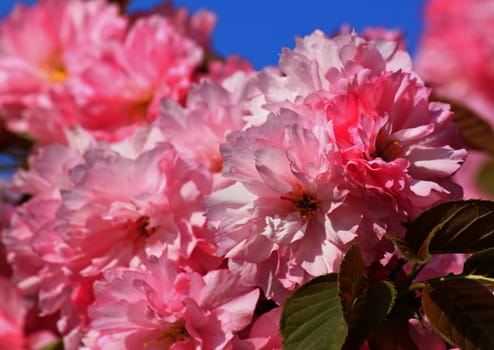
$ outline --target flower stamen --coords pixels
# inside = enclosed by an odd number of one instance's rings
[[[402,154],[403,150],[401,146],[397,140],[389,142],[379,153],[379,156],[384,160],[389,162],[397,158]]]
[[[209,170],[214,173],[221,173],[223,168],[223,160],[221,156],[219,155],[217,155],[212,158],[210,162]]]
[[[184,340],[190,336],[185,327],[185,323],[181,320],[174,323],[168,324],[164,330],[157,330],[161,333],[157,338],[144,344],[144,348],[153,345],[158,345],[158,344],[162,345],[164,349],[168,349],[170,347],[175,343]]]
[[[318,201],[311,195],[307,193],[298,194],[293,192],[289,192],[287,196],[281,196],[280,199],[290,201],[294,206],[296,211],[300,212],[301,218],[304,220],[311,218],[314,213],[319,210],[318,205]]]
[[[389,140],[388,134],[385,130],[381,129],[378,134],[375,145],[375,151],[373,155],[372,153],[372,158],[376,158],[378,157],[382,159],[387,162],[389,162],[399,157],[403,153],[403,149],[399,142],[395,140]]]
[[[136,225],[139,236],[147,238],[151,236],[155,231],[157,229],[149,227],[150,222],[150,218],[147,216],[142,216],[136,221],[135,225]]]
[[[54,59],[42,65],[42,68],[45,72],[47,80],[54,83],[60,83],[64,81],[68,78],[68,72],[64,64],[60,59]]]

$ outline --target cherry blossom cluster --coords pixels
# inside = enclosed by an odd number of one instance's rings
[[[430,91],[415,71],[398,35],[380,30],[368,31],[362,36],[348,29],[332,37],[317,30],[297,40],[294,49],[283,49],[278,66],[255,72],[248,62],[235,56],[217,60],[211,51],[210,37],[216,17],[205,10],[192,15],[167,3],[148,12],[128,15],[104,0],[41,0],[34,6],[19,5],[0,24],[0,115],[8,131],[24,134],[35,142],[25,167],[18,169],[4,189],[6,200],[3,207],[0,259],[0,349],[36,349],[62,338],[65,349],[281,349],[278,322],[282,303],[293,290],[316,276],[337,271],[344,253],[353,242],[361,245],[366,263],[386,262],[397,252],[385,234],[403,235],[403,224],[439,202],[462,198],[462,188],[451,179],[467,155],[447,104],[430,101]],[[415,333],[427,332],[426,325],[411,326]]]
[[[494,81],[494,63],[492,59],[494,52],[494,42],[490,39],[494,33],[493,19],[494,15],[494,4],[488,1],[480,0],[463,0],[451,2],[442,0],[431,0],[427,7],[425,32],[416,58],[417,70],[440,97],[469,108],[485,121],[491,129],[494,129],[494,96],[492,88]],[[462,184],[466,198],[485,198],[494,199],[494,186],[489,184],[489,191],[478,185],[480,174],[483,168],[492,167],[493,155],[473,149],[469,154],[464,165],[455,177],[456,181]],[[472,130],[474,137],[478,137],[478,130]],[[492,143],[492,139],[485,139],[485,143]]]

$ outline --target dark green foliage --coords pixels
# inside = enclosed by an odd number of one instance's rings
[[[485,350],[494,349],[494,280],[478,276],[470,276],[458,277],[444,278],[428,281],[423,291],[422,300],[424,311],[432,327],[451,344],[466,350]]]

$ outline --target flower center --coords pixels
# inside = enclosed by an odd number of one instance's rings
[[[143,237],[147,238],[151,236],[155,231],[157,229],[149,227],[150,222],[150,218],[147,216],[142,216],[135,222],[136,228],[137,226],[137,231],[140,237]]]
[[[136,100],[133,103],[129,108],[128,113],[132,116],[134,120],[139,121],[145,120],[148,116],[149,109],[153,100],[153,94],[151,93],[145,93],[140,97]]]
[[[390,140],[392,141],[386,139],[386,134],[381,130],[378,135],[376,142],[376,149],[374,157],[381,157],[384,161],[389,162],[397,158],[402,154],[403,150],[399,142],[395,140]]]
[[[209,170],[214,173],[221,173],[223,168],[223,160],[221,156],[219,155],[212,157],[211,162],[210,160]]]
[[[158,330],[159,336],[153,340],[145,343],[143,348],[153,345],[158,345],[164,349],[168,349],[175,343],[184,340],[190,336],[185,327],[185,323],[182,319],[170,324],[168,324],[162,329]]]
[[[42,68],[45,72],[47,80],[54,83],[60,83],[64,81],[68,78],[68,72],[63,62],[59,59],[53,59],[42,65]]]
[[[384,160],[389,162],[399,157],[401,154],[403,150],[401,146],[398,141],[392,141],[385,145],[385,146],[379,153],[378,151],[379,156]]]
[[[317,200],[311,195],[307,193],[299,193],[289,192],[287,196],[281,196],[280,199],[290,201],[298,212],[300,213],[302,219],[308,219],[319,209]]]

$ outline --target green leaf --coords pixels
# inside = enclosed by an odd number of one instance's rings
[[[435,331],[441,335],[448,342],[457,347],[470,350],[477,349],[481,350],[494,349],[494,280],[480,276],[471,275],[462,277],[455,276],[427,281],[422,294],[422,306],[429,322]]]
[[[464,264],[463,274],[480,275],[492,278],[494,278],[494,248],[490,248],[474,254],[468,258]]]
[[[431,98],[450,104],[453,112],[454,112],[453,120],[463,136],[464,142],[468,148],[489,153],[494,156],[494,143],[491,141],[494,140],[494,131],[489,123],[486,121],[475,112],[467,107],[451,100],[443,98],[439,98],[436,96],[431,96]]]
[[[463,136],[464,141],[467,147],[471,149],[487,152],[494,155],[494,144],[492,141],[494,138],[494,133],[489,123],[484,120],[471,110],[463,106],[456,104],[452,104],[453,111],[455,112],[453,119]]]
[[[430,242],[433,237],[431,234],[426,237],[415,237],[418,238],[422,238],[425,240],[422,242],[413,240],[413,242],[409,242],[404,238],[402,238],[392,232],[386,232],[384,237],[391,241],[399,251],[403,257],[407,260],[411,262],[422,264],[429,261],[430,255],[428,249]],[[417,247],[411,247],[413,243],[417,243]],[[412,240],[409,236],[408,240]]]
[[[356,298],[362,292],[364,283],[366,278],[365,271],[365,264],[362,257],[360,248],[358,244],[354,244],[349,249],[342,260],[338,277],[339,294],[345,316],[346,318]]]
[[[476,178],[476,182],[479,187],[484,191],[494,197],[494,161],[492,160],[482,165]],[[493,144],[494,147],[494,143]]]
[[[345,320],[338,292],[338,274],[334,273],[318,277],[296,290],[285,302],[282,308],[280,327],[283,343],[283,350],[340,350],[345,340],[348,330]]]
[[[358,349],[369,335],[383,322],[391,311],[397,295],[394,285],[388,281],[380,281],[372,285],[367,289],[356,300],[348,317],[348,322],[349,328],[348,335],[343,348],[345,350]]]
[[[404,239],[419,262],[428,262],[429,254],[452,253],[472,253],[494,247],[494,202],[483,200],[470,200],[466,201],[455,201],[442,203],[422,213],[414,222],[407,224],[407,232]]]

